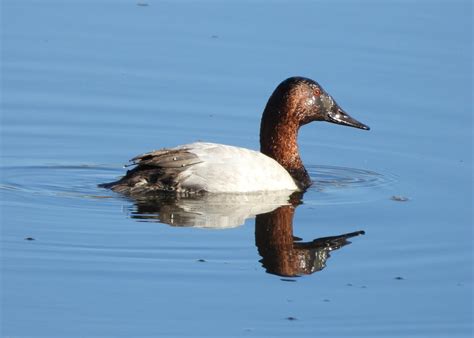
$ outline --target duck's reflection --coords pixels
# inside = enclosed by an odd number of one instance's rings
[[[326,265],[326,260],[330,257],[329,252],[340,248],[350,243],[349,238],[365,233],[360,231],[329,237],[318,238],[308,242],[304,242],[293,235],[293,219],[296,207],[300,202],[300,195],[290,195],[286,192],[281,194],[225,195],[209,195],[181,198],[165,195],[152,198],[134,200],[135,210],[131,212],[131,217],[140,220],[156,221],[174,226],[185,226],[215,228],[229,228],[238,226],[244,223],[246,219],[256,216],[255,227],[255,241],[259,253],[262,258],[260,261],[268,273],[283,276],[297,276],[314,273],[323,269]]]
[[[176,196],[164,194],[146,198],[133,200],[136,209],[131,212],[131,218],[146,220],[154,220],[174,226],[184,226],[219,229],[236,227],[244,224],[246,219],[255,217],[256,215],[269,212],[283,205],[289,205],[290,196],[289,192],[284,191],[273,193],[245,194],[209,194],[177,198]]]
[[[308,242],[304,242],[299,238],[293,236],[293,219],[295,208],[292,204],[286,206],[282,206],[268,213],[257,215],[255,225],[255,237],[256,243],[259,253],[262,258],[261,263],[268,273],[284,276],[296,276],[314,273],[323,269],[326,265],[326,260],[330,257],[329,252],[340,248],[350,243],[348,238],[364,234],[364,230],[335,236],[318,238]]]

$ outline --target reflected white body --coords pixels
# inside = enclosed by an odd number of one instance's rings
[[[178,179],[183,190],[190,188],[195,189],[199,187],[208,192],[215,193],[241,193],[285,190],[292,191],[297,191],[298,189],[293,179],[287,171],[277,162],[273,159],[257,151],[244,148],[212,143],[198,142],[180,146],[172,149],[185,149],[194,154],[199,158],[199,163],[191,165],[178,175]]]
[[[147,219],[156,218],[161,222],[176,226],[190,226],[195,227],[220,229],[237,227],[244,224],[247,219],[253,218],[257,215],[270,212],[283,205],[289,205],[289,196],[292,192],[280,190],[276,191],[259,193],[235,194],[226,193],[222,194],[207,194],[198,198],[184,198],[168,201],[161,205],[159,212],[154,215],[147,215]]]

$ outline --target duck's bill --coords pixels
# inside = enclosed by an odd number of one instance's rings
[[[358,121],[350,116],[341,109],[338,109],[334,112],[330,112],[326,117],[326,121],[329,122],[342,125],[348,126],[365,130],[370,130],[370,127]]]

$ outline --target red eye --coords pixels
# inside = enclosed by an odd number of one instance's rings
[[[319,88],[318,88],[314,90],[314,94],[317,96],[320,96],[321,94],[321,92]]]

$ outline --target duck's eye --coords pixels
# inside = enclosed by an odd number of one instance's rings
[[[321,94],[321,92],[319,88],[317,88],[314,90],[314,94],[317,96],[320,96]]]

